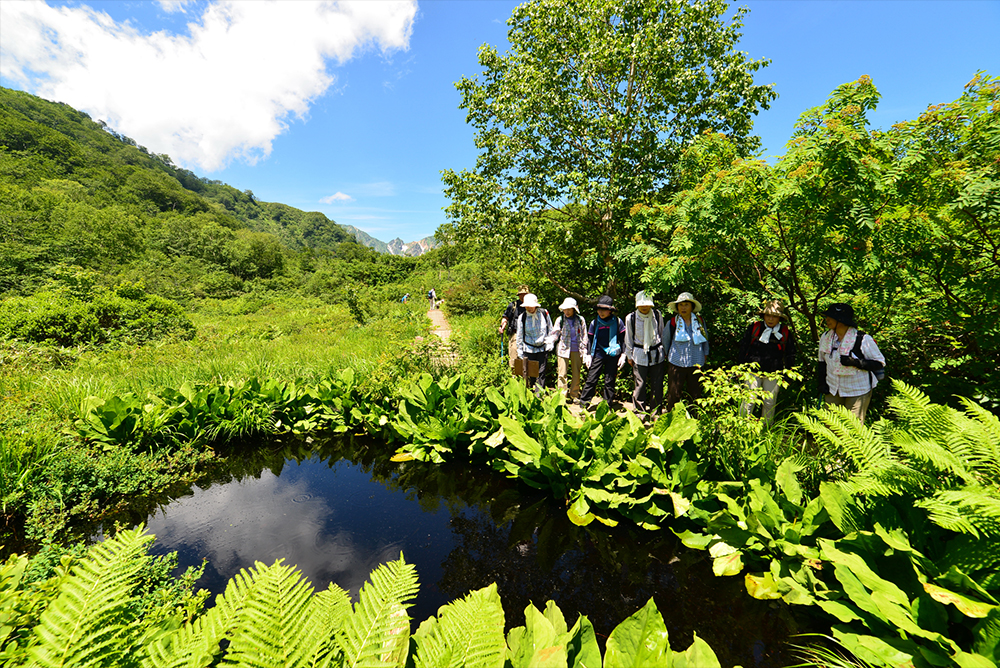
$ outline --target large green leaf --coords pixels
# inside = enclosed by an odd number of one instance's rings
[[[671,668],[672,658],[666,626],[651,597],[645,606],[616,627],[608,638],[603,668],[641,668],[652,666]]]

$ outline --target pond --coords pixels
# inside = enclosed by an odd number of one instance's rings
[[[226,465],[207,481],[172,499],[163,499],[145,521],[158,538],[152,553],[178,552],[181,568],[209,559],[200,586],[219,594],[231,576],[258,561],[270,564],[279,557],[297,566],[319,590],[334,582],[354,595],[379,564],[400,556],[416,566],[421,585],[410,614],[415,625],[436,613],[440,606],[496,581],[509,628],[524,623],[523,609],[531,602],[541,609],[549,599],[555,600],[571,625],[581,613],[592,621],[602,645],[612,629],[653,597],[666,622],[673,646],[687,647],[695,631],[713,647],[724,666],[780,666],[792,663],[785,644],[789,635],[807,630],[790,617],[787,606],[751,599],[743,587],[743,577],[715,578],[706,553],[686,549],[668,531],[651,532],[632,527],[574,526],[563,510],[543,495],[491,471],[453,465],[389,462],[393,448],[369,439],[341,437],[309,442],[281,443],[226,453]]]

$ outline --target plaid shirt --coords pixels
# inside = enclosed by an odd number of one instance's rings
[[[826,376],[830,394],[834,396],[847,397],[853,397],[865,395],[877,385],[878,381],[871,372],[854,367],[843,367],[840,363],[840,354],[851,354],[850,350],[840,351],[840,340],[833,330],[829,330],[821,336],[819,344],[819,361],[827,363],[827,371]],[[861,346],[861,353],[867,359],[885,363],[885,358],[870,335],[865,334]],[[830,354],[825,355],[821,352],[829,347],[832,348]]]

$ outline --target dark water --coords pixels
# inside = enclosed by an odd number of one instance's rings
[[[448,602],[497,581],[509,628],[524,623],[523,609],[531,602],[541,609],[550,598],[558,603],[570,624],[582,613],[594,624],[600,640],[653,597],[667,624],[673,647],[687,647],[695,631],[713,647],[724,666],[779,666],[791,664],[785,644],[790,634],[807,630],[790,617],[787,606],[751,599],[743,588],[743,577],[715,578],[706,553],[685,549],[669,532],[648,532],[634,528],[576,527],[567,520],[564,511],[542,495],[488,470],[470,470],[468,466],[388,462],[392,449],[376,441],[347,439],[257,447],[250,453],[228,453],[225,468],[187,494],[164,502],[147,518],[150,531],[158,536],[153,553],[178,552],[182,567],[209,562],[200,586],[219,594],[233,574],[257,561],[269,564],[280,558],[299,567],[318,590],[334,582],[354,595],[378,564],[400,557],[415,565],[422,586],[410,614],[417,625]]]

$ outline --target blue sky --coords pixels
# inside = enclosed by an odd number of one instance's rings
[[[444,0],[348,3],[201,1],[30,2],[5,0],[0,3],[0,84],[67,103],[102,119],[156,153],[168,153],[176,163],[267,200],[323,213],[340,223],[354,225],[380,239],[412,241],[432,234],[445,219],[439,171],[473,167],[476,155],[472,130],[466,123],[453,82],[478,73],[477,48],[486,42],[506,50],[506,21],[517,2]],[[915,117],[929,105],[955,100],[978,69],[1000,76],[1000,0],[907,1],[756,0],[744,3],[749,9],[739,49],[773,62],[758,77],[758,83],[774,83],[780,98],[754,121],[768,156],[780,155],[799,114],[823,102],[835,86],[870,74],[883,97],[872,123],[878,128]]]

